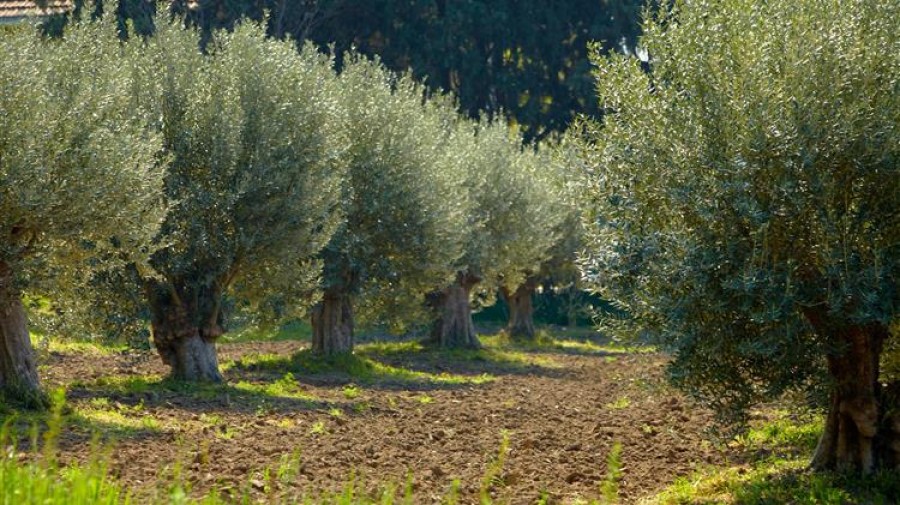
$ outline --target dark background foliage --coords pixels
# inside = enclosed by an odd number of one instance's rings
[[[599,114],[587,50],[589,41],[600,41],[605,50],[624,50],[635,45],[643,0],[185,0],[175,0],[170,7],[207,33],[216,28],[230,28],[242,18],[261,20],[266,16],[269,35],[311,41],[323,47],[331,47],[339,55],[352,48],[368,56],[378,56],[386,66],[396,71],[410,70],[432,88],[452,91],[459,97],[460,105],[469,115],[507,113],[520,125],[526,140],[541,139],[565,129],[577,113]],[[136,33],[150,34],[156,5],[153,0],[98,1],[98,9],[116,8],[123,30],[130,19]],[[80,9],[86,2],[78,0]]]

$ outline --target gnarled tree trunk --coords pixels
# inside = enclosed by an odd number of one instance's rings
[[[457,281],[444,289],[430,294],[428,298],[428,303],[437,315],[433,324],[430,337],[432,341],[446,348],[472,348],[476,349],[481,347],[473,324],[470,302],[470,291],[481,280],[475,276],[461,273],[457,277]]]
[[[154,344],[163,361],[171,367],[172,378],[188,381],[202,381],[221,382],[223,378],[219,370],[215,346],[216,339],[224,334],[220,309],[221,299],[221,290],[215,287],[192,288],[182,285],[157,284],[147,287],[151,318],[151,325]]]
[[[501,288],[501,292],[508,306],[509,316],[508,324],[506,329],[507,333],[510,337],[529,340],[535,338],[535,330],[533,317],[534,311],[533,298],[537,283],[532,278],[528,278],[525,282],[518,287],[514,292],[505,287]]]
[[[888,331],[885,326],[873,324],[864,326],[835,322],[824,310],[818,311],[806,311],[807,318],[819,333],[836,337],[843,347],[842,352],[828,357],[828,368],[834,382],[823,434],[815,451],[811,465],[814,469],[852,471],[868,474],[879,468],[896,468],[900,457],[900,417],[896,412],[896,393],[891,394],[890,388],[883,391],[879,381],[879,360]]]
[[[328,355],[353,352],[353,314],[352,305],[349,295],[336,291],[326,290],[321,301],[314,306],[311,312],[312,335],[312,350],[317,353]]]
[[[23,402],[28,406],[44,406],[47,400],[40,387],[36,359],[27,327],[27,321],[25,309],[21,299],[21,294],[15,285],[14,273],[7,263],[0,261],[0,389],[9,397]]]

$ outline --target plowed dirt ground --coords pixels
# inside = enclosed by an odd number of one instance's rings
[[[266,503],[277,495],[294,497],[341,490],[352,482],[360,490],[375,492],[395,483],[401,496],[410,478],[415,503],[442,503],[458,478],[460,503],[476,503],[483,486],[502,503],[574,503],[599,498],[599,485],[607,476],[607,458],[615,442],[621,443],[622,476],[619,482],[620,501],[632,504],[699,466],[722,463],[725,456],[704,439],[712,417],[663,384],[664,358],[661,354],[612,350],[591,340],[521,347],[490,338],[482,351],[447,353],[410,343],[359,345],[355,357],[324,364],[303,350],[306,344],[296,341],[225,344],[218,347],[227,385],[195,387],[163,380],[166,369],[153,351],[109,353],[71,350],[43,353],[42,375],[48,387],[65,386],[70,412],[59,443],[63,461],[88,459],[93,451],[90,441],[98,435],[112,443],[110,470],[134,488],[137,498],[159,492],[160,483],[181,479],[197,497],[212,489]],[[503,466],[493,463],[507,440]]]

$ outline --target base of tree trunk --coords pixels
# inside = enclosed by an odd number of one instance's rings
[[[432,293],[429,297],[429,304],[436,313],[436,318],[431,331],[430,340],[443,348],[464,348],[477,349],[482,347],[474,327],[470,303],[470,292],[478,280],[466,276],[460,275],[455,283],[438,292]]]
[[[897,417],[895,399],[891,400],[891,389],[882,390],[879,380],[879,362],[884,342],[888,335],[888,329],[880,325],[858,326],[835,321],[823,310],[818,312],[807,311],[806,315],[818,332],[831,335],[844,345],[840,354],[828,356],[828,369],[834,381],[831,400],[823,432],[811,462],[811,467],[816,470],[847,471],[869,474],[879,468],[895,468],[900,457],[900,421]]]
[[[354,325],[352,303],[348,295],[339,293],[326,293],[321,301],[314,306],[311,312],[312,338],[312,351],[321,354],[330,355],[353,352],[353,329]]]
[[[219,370],[215,345],[214,341],[208,341],[195,334],[195,335],[179,340],[175,346],[175,359],[170,363],[173,379],[195,382],[222,382],[223,378]]]
[[[527,280],[514,291],[511,291],[504,287],[501,291],[507,304],[509,312],[509,319],[506,331],[509,336],[517,339],[530,340],[534,339],[536,335],[533,316],[534,312],[533,297],[535,290],[535,283],[531,279]]]
[[[218,311],[220,294],[215,290],[203,290],[199,293],[192,293],[185,289],[172,289],[166,286],[148,286],[148,296],[151,315],[151,326],[154,344],[164,363],[170,366],[172,379],[197,382],[222,382],[223,378],[219,370],[215,342],[224,333]]]
[[[36,358],[28,330],[26,313],[19,290],[15,286],[13,273],[7,264],[0,262],[0,390],[6,399],[16,401],[29,408],[42,408],[48,406],[48,400],[40,386]]]

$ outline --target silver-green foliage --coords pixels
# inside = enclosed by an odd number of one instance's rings
[[[483,280],[485,289],[503,285],[514,289],[530,274],[537,273],[542,262],[550,257],[549,251],[559,238],[559,227],[565,216],[564,186],[561,172],[557,171],[547,151],[539,151],[530,146],[523,147],[521,138],[505,122],[484,120],[478,123],[463,122],[456,130],[449,153],[455,160],[456,169],[462,171],[466,196],[467,224],[460,230],[464,253],[457,263],[458,269]]]
[[[346,143],[330,59],[307,47],[298,53],[292,42],[267,40],[263,28],[247,22],[230,33],[218,32],[206,48],[209,54],[199,52],[199,33],[159,17],[155,35],[145,40],[133,39],[129,44],[131,68],[139,78],[134,98],[158,120],[152,126],[164,135],[167,160],[166,196],[172,206],[161,237],[167,248],[155,257],[154,266],[170,282],[238,289],[240,295],[256,301],[292,294],[303,294],[314,288],[318,270],[311,261],[328,240],[340,221],[338,206],[343,171],[339,161]]]
[[[69,281],[84,280],[95,267],[110,264],[109,259],[143,262],[166,211],[162,203],[162,170],[159,162],[160,136],[146,129],[147,114],[132,107],[131,91],[134,81],[128,69],[119,64],[122,48],[112,19],[95,22],[74,22],[62,40],[44,41],[33,27],[5,31],[0,38],[0,261],[8,264],[24,283],[26,275],[32,287],[51,273],[69,276]]]
[[[399,293],[413,298],[451,276],[453,262],[461,253],[456,230],[463,226],[463,196],[458,171],[444,170],[440,163],[446,144],[450,126],[458,117],[453,105],[441,97],[425,99],[423,87],[407,76],[395,76],[376,62],[352,56],[340,75],[340,97],[348,115],[345,127],[351,143],[344,159],[349,171],[344,187],[344,209],[346,221],[324,251],[325,270],[323,288],[349,294],[364,292],[379,312],[391,312]]]
[[[824,355],[839,346],[829,335],[815,335],[801,313],[808,308],[824,309],[845,325],[889,324],[900,306],[900,80],[900,2],[824,0],[757,1],[753,0],[709,0],[671,2],[645,22],[642,44],[648,54],[652,73],[642,73],[638,60],[618,55],[595,59],[601,100],[608,113],[591,137],[588,177],[590,247],[583,264],[585,273],[604,296],[619,303],[633,317],[606,329],[623,335],[642,330],[669,344],[676,352],[672,370],[675,380],[719,407],[743,407],[760,398],[802,385],[822,369]]]

